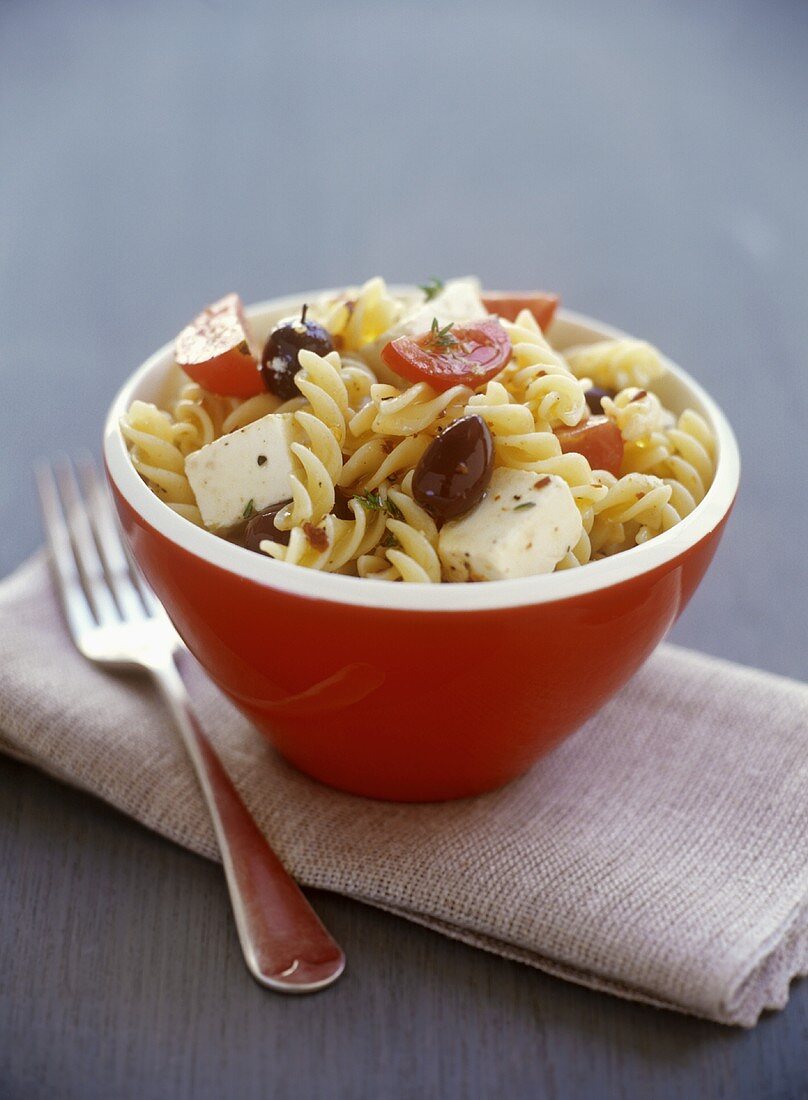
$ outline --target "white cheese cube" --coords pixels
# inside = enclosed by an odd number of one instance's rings
[[[494,472],[486,495],[470,512],[444,525],[439,536],[438,550],[445,579],[451,581],[498,580],[551,572],[558,563],[579,540],[582,530],[581,515],[567,483],[559,476],[535,474],[527,471],[498,468]]]
[[[373,369],[380,381],[395,385],[401,385],[401,378],[389,369],[380,358],[381,349],[389,342],[401,336],[419,336],[429,331],[435,318],[441,328],[451,323],[458,325],[487,317],[488,313],[482,301],[479,280],[473,277],[465,277],[447,281],[441,291],[427,302],[420,298],[407,310],[398,322],[373,343],[365,346],[360,353]]]
[[[390,333],[386,334],[388,340],[400,335],[416,336],[429,331],[435,318],[441,328],[450,323],[461,324],[465,322],[482,319],[488,315],[481,298],[479,281],[471,276],[447,281],[441,291],[431,299],[421,303],[408,313]]]
[[[206,527],[216,529],[231,527],[240,521],[250,509],[258,511],[291,498],[290,477],[293,468],[290,445],[294,440],[293,414],[271,413],[244,427],[222,437],[192,453],[186,459],[185,470]]]

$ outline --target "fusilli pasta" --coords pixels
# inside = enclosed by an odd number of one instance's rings
[[[601,341],[566,349],[564,356],[573,374],[580,379],[589,379],[597,386],[618,391],[634,386],[640,388],[646,387],[664,374],[664,367],[658,352],[653,346],[644,341],[626,338],[622,339]]]
[[[429,446],[448,432],[458,439],[455,421],[478,415],[487,427],[465,424],[460,439],[475,435],[488,456],[492,444],[497,477],[532,499],[493,496],[498,523],[513,524],[512,532],[540,538],[554,520],[527,517],[546,517],[551,498],[541,483],[559,477],[570,490],[555,484],[576,527],[541,568],[571,569],[649,541],[673,527],[702,501],[715,475],[716,442],[708,423],[694,410],[685,410],[676,421],[650,387],[665,372],[661,356],[649,343],[631,339],[607,340],[558,352],[551,346],[531,312],[522,309],[515,322],[502,321],[509,345],[498,328],[500,358],[488,373],[454,372],[480,317],[479,283],[460,280],[453,284],[451,308],[469,310],[448,315],[440,331],[461,333],[458,341],[448,339],[450,369],[428,375],[432,382],[403,383],[379,357],[391,333],[416,333],[432,306],[432,293],[393,295],[380,277],[310,308],[339,350],[323,355],[295,347],[289,362],[297,396],[284,401],[268,392],[244,398],[221,396],[188,381],[165,410],[135,400],[120,424],[136,470],[164,502],[194,523],[203,523],[186,471],[185,458],[235,432],[218,482],[200,480],[210,460],[200,455],[187,466],[211,528],[236,538],[251,514],[250,491],[238,496],[225,484],[248,454],[260,517],[249,542],[275,560],[324,571],[392,581],[440,583],[445,537],[439,538],[440,517],[456,517],[459,512],[441,511],[440,493],[413,490],[415,471]],[[587,448],[587,389],[593,384],[615,392],[601,398],[601,410],[621,434],[622,456],[615,431],[601,421],[589,425],[611,439],[610,449]],[[227,506],[222,518],[202,497],[222,491]],[[478,513],[478,538],[487,538],[488,522]],[[260,538],[273,518],[279,538]],[[586,455],[596,455],[609,469],[593,469]],[[284,455],[278,467],[266,466],[272,455]],[[250,507],[232,528],[231,516],[241,516],[245,499]],[[451,476],[472,477],[467,467]],[[270,418],[277,413],[290,414],[283,422]],[[249,436],[249,426],[269,418]],[[570,494],[582,520],[579,530]],[[446,564],[445,579],[455,578]]]
[[[577,424],[586,413],[585,389],[580,381],[573,375],[563,357],[551,347],[534,317],[528,310],[521,310],[515,323],[503,322],[513,348],[513,361],[500,375],[499,380],[517,400],[532,411],[537,429],[546,430],[560,424],[571,426]]]
[[[658,465],[655,471],[665,479],[678,482],[696,504],[700,503],[712,481],[715,470],[716,450],[714,437],[709,427],[702,417],[693,410],[686,410],[679,418],[676,426],[667,430],[665,434],[669,447],[669,453]]]
[[[306,524],[317,524],[332,511],[335,501],[335,486],[342,472],[343,462],[341,446],[347,434],[347,418],[350,413],[347,388],[341,376],[339,356],[334,352],[324,358],[305,349],[298,354],[301,367],[295,377],[296,384],[309,406],[293,413],[296,425],[307,437],[307,443],[297,441],[291,444],[291,450],[298,462],[298,469],[291,477],[291,503],[277,514],[275,525],[280,530],[290,530]]]
[[[280,408],[280,400],[269,393],[261,394],[245,399],[220,396],[209,392],[195,383],[188,383],[182,387],[178,400],[172,407],[171,414],[175,423],[173,437],[177,445],[185,456],[223,435],[236,430]]]
[[[130,446],[130,455],[134,467],[164,502],[175,511],[197,525],[203,525],[192,490],[185,474],[185,456],[175,441],[175,425],[169,415],[152,404],[134,400],[121,424],[121,431]]]
[[[404,479],[400,488],[391,487],[386,494],[390,514],[386,521],[387,546],[379,545],[373,554],[366,554],[358,560],[359,576],[412,582],[435,583],[441,581],[441,568],[437,550],[438,531],[435,522],[424,509],[417,504],[412,495],[412,471]]]
[[[372,385],[370,389],[370,402],[351,420],[351,431],[356,436],[362,436],[369,432],[387,436],[406,436],[429,430],[433,435],[438,430],[459,417],[472,394],[472,390],[463,385],[457,385],[439,393],[426,383],[421,382],[413,385],[403,391],[393,386],[381,384]]]
[[[330,572],[344,571],[353,563],[374,548],[383,536],[385,528],[385,513],[381,511],[370,513],[357,498],[348,501],[348,507],[354,516],[352,520],[342,519],[333,515],[326,515],[318,526],[308,524],[291,530],[288,547],[270,539],[261,543],[261,550],[277,560]]]
[[[533,426],[533,419],[528,409],[511,397],[502,382],[493,381],[489,383],[484,392],[473,396],[468,403],[467,412],[479,415],[485,420],[492,434],[498,464],[512,468],[527,470],[541,474],[555,474],[565,479],[581,508],[606,494],[585,457],[577,452],[563,453],[558,438],[551,431],[537,431]]]
[[[359,352],[367,345],[375,342],[397,322],[402,312],[402,303],[388,291],[385,281],[380,277],[374,277],[357,289],[348,289],[335,300],[314,303],[312,313],[333,336],[341,352]]]
[[[633,387],[629,387],[616,394],[614,399],[607,396],[601,399],[601,406],[604,414],[618,427],[625,442],[634,442],[660,432],[664,424],[665,419],[663,407],[657,396],[651,392]]]

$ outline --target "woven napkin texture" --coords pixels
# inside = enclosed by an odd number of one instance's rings
[[[291,872],[304,884],[332,890],[399,914],[455,938],[587,986],[730,1024],[752,1026],[763,1010],[785,1005],[791,979],[808,971],[808,686],[664,645],[613,702],[522,779],[495,793],[458,802],[418,805],[375,802],[331,791],[290,769],[193,665],[185,675],[204,725],[255,818]],[[100,797],[159,833],[211,859],[218,857],[211,825],[182,746],[148,680],[107,674],[84,661],[69,644],[44,560],[40,556],[0,585],[0,749]]]

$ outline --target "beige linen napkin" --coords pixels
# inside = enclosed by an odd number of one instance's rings
[[[732,1024],[753,1026],[762,1010],[785,1005],[791,978],[808,971],[808,686],[665,645],[612,703],[524,778],[493,794],[450,804],[405,805],[369,801],[328,790],[287,767],[194,667],[189,672],[191,690],[205,725],[251,810],[290,870],[305,884],[333,890],[399,914],[456,938],[590,987]],[[209,858],[218,858],[211,827],[182,748],[160,703],[146,681],[109,675],[86,663],[69,644],[44,563],[39,557],[0,585],[0,749],[96,794],[149,827]]]

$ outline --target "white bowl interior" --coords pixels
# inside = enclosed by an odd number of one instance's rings
[[[153,354],[127,381],[112,403],[105,427],[104,450],[109,471],[118,489],[137,513],[167,538],[209,562],[267,586],[313,598],[354,605],[416,611],[471,611],[548,602],[577,596],[624,581],[661,566],[701,540],[720,523],[734,500],[739,478],[739,455],[735,437],[723,413],[709,395],[680,367],[665,359],[668,373],[653,386],[665,405],[677,415],[689,406],[706,418],[718,440],[718,459],[714,482],[697,508],[673,528],[645,544],[574,570],[519,579],[471,584],[401,584],[323,573],[276,561],[247,550],[194,526],[171,510],[150,491],[132,466],[118,422],[135,398],[162,405],[174,395],[185,377],[173,363],[173,342]],[[559,349],[626,334],[598,322],[562,309],[553,324],[549,337]],[[262,342],[273,324],[328,291],[316,291],[259,304],[246,309],[256,340]],[[412,287],[395,287],[397,291],[412,291]]]

